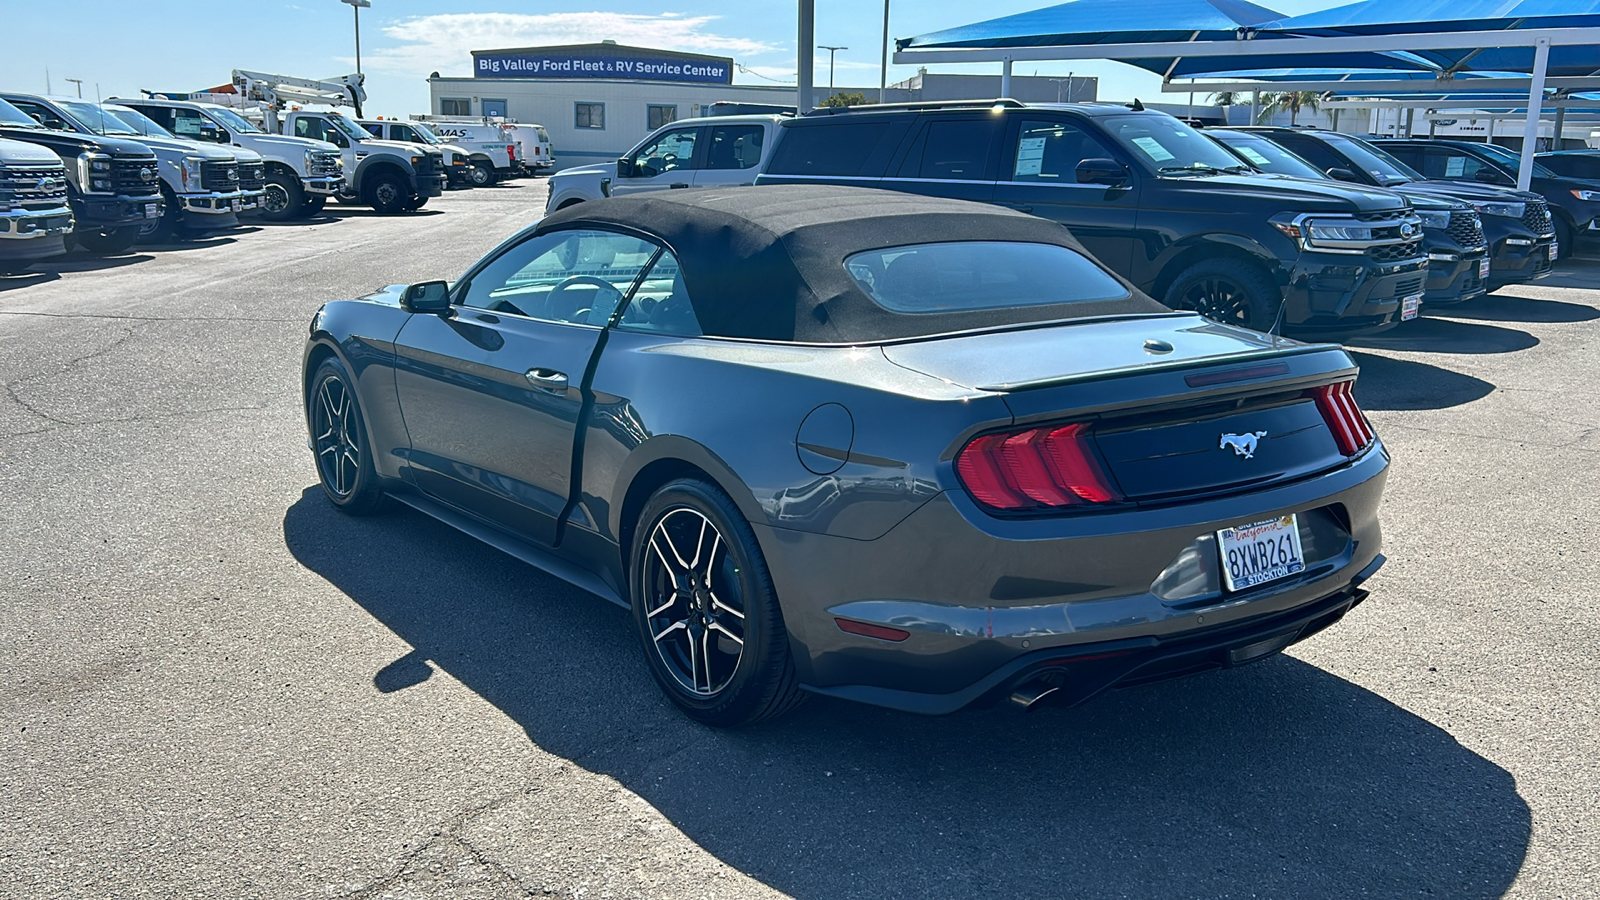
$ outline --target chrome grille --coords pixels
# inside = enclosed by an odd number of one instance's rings
[[[1451,212],[1448,227],[1446,232],[1449,237],[1464,248],[1473,249],[1485,246],[1486,242],[1480,217],[1475,210],[1459,210]]]
[[[158,162],[153,155],[148,158],[118,158],[113,160],[112,167],[113,184],[117,193],[126,196],[160,196],[160,178]]]
[[[1548,235],[1553,233],[1552,222],[1547,203],[1542,200],[1528,200],[1525,213],[1521,220],[1528,229],[1538,235]]]
[[[66,174],[64,167],[58,163],[44,163],[33,165],[13,165],[0,166],[0,197],[6,197],[26,210],[39,210],[52,209],[65,205],[68,197]]]
[[[264,163],[259,162],[239,163],[239,187],[243,190],[252,192],[265,190],[265,174]]]
[[[202,166],[201,186],[204,190],[212,192],[231,193],[239,190],[239,169],[237,163],[231,162],[204,162]]]
[[[1416,258],[1422,255],[1422,242],[1420,238],[1406,243],[1387,244],[1369,248],[1368,253],[1373,260],[1381,262],[1391,262]]]
[[[310,170],[311,177],[328,177],[340,175],[342,170],[340,163],[341,157],[339,153],[330,151],[318,151],[313,154]]]

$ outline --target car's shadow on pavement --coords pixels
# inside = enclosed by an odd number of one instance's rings
[[[1351,350],[1350,354],[1360,368],[1360,374],[1355,387],[1356,398],[1361,407],[1368,410],[1409,410],[1442,409],[1465,404],[1479,399],[1493,392],[1496,385],[1478,378],[1426,363]]]
[[[1345,343],[1349,347],[1462,354],[1489,354],[1515,352],[1539,345],[1539,339],[1530,333],[1511,328],[1431,317],[1423,317],[1375,335],[1351,339]]]
[[[1456,305],[1429,310],[1430,315],[1448,318],[1531,323],[1573,323],[1589,321],[1600,318],[1600,309],[1589,305],[1564,301],[1495,294],[1484,296]]]
[[[782,720],[748,729],[716,731],[691,723],[668,705],[649,677],[628,614],[412,511],[354,520],[333,510],[314,485],[284,515],[287,549],[414,649],[373,674],[372,702],[426,680],[436,666],[510,716],[540,749],[620,782],[717,859],[784,893],[805,899],[860,896],[1289,897],[1399,896],[1498,897],[1514,881],[1529,843],[1530,813],[1509,773],[1461,745],[1442,729],[1357,685],[1292,658],[1108,695],[1075,710],[1049,710],[1029,716],[1004,708],[929,719],[817,698]],[[507,783],[535,799],[503,805],[473,836],[474,846],[513,871],[549,826],[530,787]],[[1313,640],[1340,641],[1338,627]]]
[[[40,271],[31,270],[12,275],[0,275],[0,292],[35,286],[60,279],[60,274],[52,271]]]

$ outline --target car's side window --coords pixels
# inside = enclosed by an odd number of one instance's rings
[[[997,122],[992,120],[950,119],[932,118],[927,123],[902,162],[899,171],[900,176],[952,180],[978,180],[985,177]]]
[[[765,129],[759,125],[715,126],[710,132],[706,169],[752,169],[760,163]]]
[[[668,132],[640,150],[634,157],[637,177],[652,177],[672,171],[689,168],[693,162],[698,129],[686,129]]]
[[[658,249],[656,245],[632,236],[597,230],[565,230],[540,235],[513,246],[477,272],[457,295],[458,305],[561,323],[605,326]]]
[[[203,133],[208,130],[215,131],[214,127],[199,111],[189,110],[173,110],[169,121],[164,121],[160,118],[152,116],[157,122],[172,131],[177,136],[190,139],[200,139]]]
[[[1349,162],[1316,139],[1287,139],[1281,142],[1289,150],[1301,156],[1325,173],[1334,168],[1353,168]],[[1358,172],[1360,167],[1354,167]]]
[[[73,132],[77,129],[52,110],[42,105],[22,100],[15,100],[12,104],[47,128],[58,131]]]
[[[630,330],[689,337],[700,336],[703,332],[683,281],[681,270],[676,258],[670,251],[664,250],[641,283],[619,320],[618,327]]]
[[[1058,121],[1022,120],[1019,127],[1015,153],[1010,162],[1010,181],[1055,184],[1076,184],[1076,167],[1082,160],[1097,158],[1116,158],[1098,139],[1071,124]]]

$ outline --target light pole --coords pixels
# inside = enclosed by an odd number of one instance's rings
[[[371,7],[371,0],[340,0],[352,6],[354,15],[356,72],[361,75],[361,64],[359,30],[359,9]]]
[[[77,95],[80,100],[82,97],[82,86],[83,80],[76,78],[65,78],[64,81],[75,84],[77,88]]]
[[[888,60],[890,0],[884,0],[884,15],[882,44],[880,48],[881,52],[880,86],[878,100],[880,104],[884,103],[887,84],[887,68]]]
[[[829,87],[831,95],[834,88],[834,56],[837,51],[850,48],[843,46],[838,46],[818,45],[818,49],[828,50],[830,53],[830,76]]]

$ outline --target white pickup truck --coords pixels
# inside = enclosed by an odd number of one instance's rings
[[[707,117],[681,120],[657,129],[615,163],[569,168],[550,176],[546,212],[599,198],[646,191],[753,184],[775,146],[780,124],[785,117],[773,115]]]

